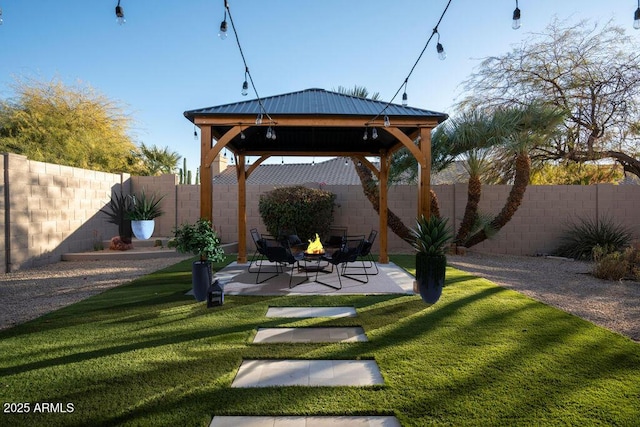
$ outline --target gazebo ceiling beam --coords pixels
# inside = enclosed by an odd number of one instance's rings
[[[375,127],[384,128],[384,124],[382,120],[372,123],[370,121],[370,117],[350,117],[332,116],[324,117],[320,116],[306,117],[275,117],[273,122],[265,121],[260,125],[256,125],[253,116],[249,117],[245,116],[236,116],[214,117],[204,116],[194,118],[195,125],[226,126],[258,127],[281,126],[304,127],[359,127],[363,128],[370,127]],[[391,122],[393,127],[407,127],[411,128],[430,127],[434,127],[436,123],[434,119],[425,118],[424,120],[418,120],[414,117],[392,117]]]

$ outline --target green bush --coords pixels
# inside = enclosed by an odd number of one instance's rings
[[[606,249],[598,247],[594,249],[594,256],[595,265],[593,269],[593,276],[607,280],[621,280],[626,279],[640,281],[640,250],[632,248],[628,248],[623,252],[618,252],[607,253]]]
[[[314,237],[317,232],[323,238],[328,235],[333,218],[336,195],[328,191],[308,188],[303,186],[294,186],[277,188],[260,196],[259,205],[259,212],[269,234],[276,236],[280,235],[280,230],[295,230],[300,238],[305,241]]]
[[[619,251],[628,246],[632,238],[632,234],[626,227],[615,224],[611,218],[603,218],[598,221],[586,218],[580,218],[575,222],[570,224],[561,237],[561,245],[556,251],[556,255],[584,260],[591,260],[594,248],[598,246],[605,248],[608,253]]]

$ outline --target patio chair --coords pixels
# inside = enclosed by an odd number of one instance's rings
[[[365,240],[360,252],[359,260],[362,261],[362,267],[356,266],[350,266],[346,268],[359,268],[368,269],[373,268],[375,272],[371,272],[365,271],[365,273],[350,273],[350,275],[375,275],[379,274],[379,270],[371,252],[371,249],[375,240],[377,236],[377,231],[372,229],[367,239]],[[365,265],[365,261],[367,261],[369,265]]]
[[[252,266],[255,262],[257,266],[262,263],[264,255],[264,249],[265,243],[263,238],[256,228],[252,228],[250,231],[251,236],[256,248],[251,260],[248,268],[248,272],[253,273],[259,272],[256,270],[252,270]]]
[[[288,266],[291,266],[291,271],[289,275],[289,289],[303,283],[309,279],[308,274],[305,269],[305,277],[297,283],[292,282],[293,275],[297,264],[303,259],[304,253],[300,252],[294,255],[287,241],[285,241],[281,244],[279,240],[271,238],[263,238],[264,242],[264,255],[270,262],[275,263],[276,271],[262,271],[263,263],[259,263],[258,273],[256,279],[256,284],[261,284],[279,275],[284,273]],[[270,274],[269,277],[260,280],[261,273],[265,273]]]
[[[361,283],[368,283],[368,275],[365,268],[364,273],[360,274],[365,276],[364,280],[354,277],[354,274],[346,274],[346,270],[349,263],[353,263],[357,261],[361,253],[365,241],[364,236],[347,236],[344,241],[343,246],[339,249],[335,251],[330,255],[324,255],[320,258],[332,265],[332,271],[334,265],[339,283],[338,287],[318,280],[318,274],[317,272],[315,281],[321,284],[337,289],[342,289],[342,282],[341,277],[346,277]]]

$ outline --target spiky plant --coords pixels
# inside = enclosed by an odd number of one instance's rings
[[[159,197],[154,194],[148,197],[143,190],[139,195],[133,195],[132,198],[131,209],[128,213],[128,218],[131,220],[151,220],[162,215],[164,213],[161,209],[159,205],[164,196]]]
[[[437,217],[433,215],[428,219],[422,214],[416,221],[416,228],[411,231],[414,238],[412,244],[416,251],[427,256],[444,256],[446,246],[453,236],[452,231],[448,224],[448,218]]]

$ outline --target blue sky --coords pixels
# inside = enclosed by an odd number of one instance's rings
[[[182,116],[185,110],[236,102],[254,98],[252,91],[245,99],[240,93],[244,75],[244,66],[232,34],[223,42],[216,36],[224,13],[223,0],[121,0],[127,22],[121,26],[116,23],[114,12],[117,0],[0,0],[4,23],[0,28],[0,98],[12,97],[10,86],[15,76],[47,81],[56,78],[68,84],[81,82],[122,103],[136,122],[131,134],[135,142],[169,148],[188,158],[188,168],[194,170],[199,163],[199,140],[193,140],[193,126]],[[363,85],[388,102],[401,85],[426,42],[448,0],[333,0],[315,1],[293,0],[228,0],[248,64],[259,94],[264,97],[311,88],[333,89],[339,86]],[[637,6],[634,0],[595,1],[519,0],[523,26],[515,32],[510,26],[515,0],[454,0],[438,29],[447,55],[445,62],[437,58],[434,40],[413,73],[408,86],[409,104],[416,107],[451,113],[453,104],[460,95],[460,86],[484,57],[506,53],[536,32],[542,31],[555,16],[573,23],[583,18],[603,23],[611,19],[637,38],[640,33],[632,28],[633,13]]]

